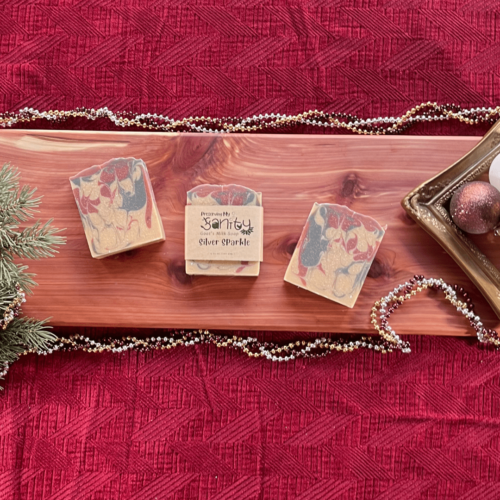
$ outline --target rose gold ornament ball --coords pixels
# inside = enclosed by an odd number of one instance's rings
[[[451,200],[450,207],[450,212],[452,219],[457,226],[465,232],[472,234],[482,234],[490,231],[500,222],[500,191],[487,182],[475,181],[466,184],[456,191]]]

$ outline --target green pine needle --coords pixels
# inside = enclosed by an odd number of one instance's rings
[[[41,202],[41,197],[34,197],[35,190],[27,186],[19,187],[20,172],[9,164],[4,164],[0,171],[0,319],[4,317],[7,308],[16,295],[16,283],[28,294],[32,294],[32,289],[37,285],[34,279],[34,274],[26,272],[28,266],[17,263],[17,259],[36,259],[52,257],[57,253],[56,247],[65,244],[65,238],[58,235],[61,230],[52,227],[52,219],[43,224],[39,219],[30,226],[25,224],[33,219]],[[19,355],[27,349],[43,350],[49,348],[57,338],[50,332],[45,320],[41,321],[31,318],[19,317],[8,323],[6,330],[0,329],[0,368],[7,363],[11,364],[18,359]]]

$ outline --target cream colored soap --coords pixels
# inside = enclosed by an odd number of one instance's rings
[[[344,206],[332,204],[319,204],[315,203],[309,216],[284,277],[286,281],[350,308],[354,306],[385,232],[383,228],[372,218],[355,212]]]
[[[71,185],[80,214],[92,257],[99,259],[122,252],[165,240],[163,225],[156,204],[146,165],[142,160],[133,158],[115,158],[101,165],[91,167],[70,178]]]
[[[233,205],[262,206],[262,194],[240,185],[215,185],[203,184],[187,192],[187,205],[214,206],[229,206]],[[240,261],[186,260],[186,274],[191,275],[234,276],[258,276],[260,271],[260,262]]]

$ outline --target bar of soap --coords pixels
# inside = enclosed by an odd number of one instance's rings
[[[98,259],[165,240],[163,225],[156,204],[146,165],[143,160],[132,158],[114,158],[101,165],[93,166],[70,178],[71,185],[80,214],[92,257]]]
[[[383,228],[372,218],[355,212],[344,206],[333,204],[319,204],[315,203],[309,216],[286,272],[284,280],[343,305],[353,308],[385,232]]]
[[[214,206],[228,206],[235,205],[262,206],[262,194],[243,186],[233,184],[227,185],[219,185],[203,184],[187,192],[187,205]],[[245,276],[258,276],[260,271],[260,262],[244,261],[246,262],[238,261],[186,260],[186,274],[191,275]]]

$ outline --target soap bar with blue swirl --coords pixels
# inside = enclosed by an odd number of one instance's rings
[[[350,308],[354,306],[385,232],[378,222],[372,218],[355,212],[344,206],[333,204],[319,204],[315,203],[304,228],[285,275],[286,281]]]
[[[156,204],[146,165],[143,160],[132,158],[114,158],[103,164],[91,167],[70,178],[70,182],[79,211],[92,257],[99,259],[122,252],[165,240],[163,225]]]

